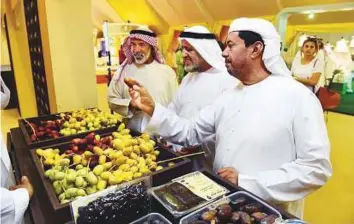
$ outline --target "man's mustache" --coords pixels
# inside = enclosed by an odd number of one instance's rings
[[[134,53],[133,56],[136,57],[141,58],[145,57],[145,54],[140,52],[136,52],[138,53]]]

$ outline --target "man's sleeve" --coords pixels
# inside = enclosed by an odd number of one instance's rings
[[[324,185],[332,174],[332,169],[330,161],[330,145],[327,133],[321,106],[316,98],[312,93],[308,93],[299,103],[294,115],[293,126],[294,139],[296,150],[296,160],[284,164],[278,169],[261,172],[253,176],[239,174],[239,185],[244,188],[250,191],[266,200],[276,202],[287,202],[299,200]]]
[[[168,71],[167,69],[169,80],[169,88],[168,99],[169,103],[172,102],[172,101],[174,98],[178,89],[178,82],[177,77],[175,72],[172,68],[168,66]]]
[[[155,104],[155,109],[153,115],[150,120],[149,126],[153,127],[161,136],[174,143],[186,146],[200,145],[204,140],[204,139],[211,135],[215,133],[215,114],[216,112],[213,106],[209,106],[200,111],[199,115],[193,119],[185,119],[178,116],[173,112],[164,107],[159,104]]]
[[[4,188],[1,188],[1,215],[3,219],[4,217],[6,221],[10,219],[14,221],[13,223],[18,223],[22,219],[27,208],[29,203],[29,195],[26,189],[25,188],[21,188],[13,191],[8,190]]]
[[[124,116],[128,116],[129,112],[129,108],[130,100],[129,94],[126,93],[127,90],[126,90],[124,82],[122,78],[120,80],[119,77],[120,69],[118,69],[116,73],[112,79],[108,88],[107,98],[110,109]]]

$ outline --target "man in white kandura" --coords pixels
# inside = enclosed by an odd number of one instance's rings
[[[211,104],[226,90],[236,85],[239,81],[228,74],[224,61],[222,57],[222,52],[214,34],[213,34],[206,28],[202,26],[194,26],[186,29],[181,33],[180,38],[182,46],[182,52],[184,68],[188,73],[183,79],[174,99],[167,109],[174,111],[179,116],[188,119],[199,114],[200,110]],[[215,134],[202,143],[200,149],[204,151],[206,160],[201,156],[194,161],[194,169],[204,168],[211,169],[215,153]],[[195,151],[195,147],[182,149],[182,145],[174,145],[174,149],[183,154]]]
[[[268,201],[281,205],[294,215],[302,217],[304,197],[324,185],[332,174],[332,168],[330,162],[330,145],[325,125],[321,106],[317,98],[309,89],[292,79],[289,71],[280,55],[280,38],[275,28],[270,22],[261,19],[242,18],[234,20],[230,27],[225,49],[223,53],[229,73],[240,80],[241,84],[227,91],[211,105],[200,112],[198,118],[191,120],[181,118],[159,104],[154,102],[145,88],[133,79],[125,79],[134,106],[139,108],[151,116],[150,125],[155,126],[161,135],[174,142],[187,145],[199,144],[208,136],[216,134],[216,154],[213,168],[222,177],[250,191]]]
[[[131,31],[129,36],[124,42],[122,46],[126,59],[118,69],[111,82],[108,89],[108,102],[111,109],[115,112],[127,117],[131,118],[127,127],[141,132],[146,131],[145,127],[149,119],[142,111],[135,110],[130,107],[130,98],[127,87],[124,83],[124,77],[131,77],[137,80],[147,88],[151,94],[154,100],[162,105],[167,106],[172,100],[178,87],[178,85],[175,73],[172,68],[165,64],[162,55],[159,50],[157,44],[157,38],[155,32],[143,27],[138,28],[138,29]]]
[[[23,216],[28,206],[29,201],[33,194],[33,188],[30,182],[26,176],[21,177],[21,184],[15,185],[14,175],[13,175],[11,163],[7,149],[6,145],[3,139],[3,136],[0,136],[0,145],[1,149],[0,153],[1,165],[1,189],[0,196],[1,218],[0,223],[5,224],[18,224],[23,223]],[[5,108],[9,102],[10,98],[10,92],[0,76],[1,94],[1,109]]]

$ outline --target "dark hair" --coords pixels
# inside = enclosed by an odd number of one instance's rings
[[[245,44],[246,48],[247,47],[253,44],[258,41],[262,42],[264,46],[264,42],[260,34],[250,31],[239,31],[239,37],[244,40]]]
[[[314,43],[316,51],[320,50],[319,49],[317,38],[314,38],[310,37],[306,39],[303,43],[302,47],[304,47],[305,44],[309,42],[310,42]]]
[[[322,39],[318,39],[318,45],[319,49],[323,49],[324,48],[324,44]]]
[[[224,48],[225,50],[225,46],[223,42],[221,41],[217,41],[219,46],[223,52]]]

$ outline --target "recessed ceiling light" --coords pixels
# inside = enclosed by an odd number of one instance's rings
[[[310,10],[306,10],[299,13],[304,14],[318,13],[322,13],[329,12],[329,10],[317,9],[314,9]]]

